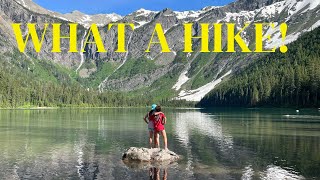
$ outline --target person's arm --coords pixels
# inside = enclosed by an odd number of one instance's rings
[[[167,120],[165,114],[163,112],[159,112],[160,115],[161,113],[162,119],[161,123],[164,125],[165,125]]]
[[[149,122],[147,120],[148,114],[146,114],[144,118],[143,118],[146,123],[148,124]]]
[[[155,112],[154,115],[164,114],[163,113],[163,112]]]
[[[163,125],[165,125],[167,120],[167,119],[164,115],[163,122],[162,121]]]

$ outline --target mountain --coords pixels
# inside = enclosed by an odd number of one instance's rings
[[[122,16],[114,13],[110,14],[104,14],[88,15],[83,13],[79,11],[74,11],[70,13],[64,14],[63,14],[56,12],[51,11],[44,8],[35,3],[31,0],[16,0],[16,2],[23,6],[25,8],[33,12],[35,12],[41,14],[49,15],[49,16],[58,18],[65,21],[74,22],[78,23],[86,27],[87,28],[89,28],[91,24],[95,23],[99,26],[103,26],[111,22],[114,22],[119,20],[122,19]]]
[[[234,77],[236,73],[241,71],[264,54],[250,53],[200,53],[200,40],[194,40],[194,53],[183,53],[184,45],[184,36],[183,22],[193,22],[193,32],[196,37],[201,34],[200,23],[234,22],[239,27],[243,27],[246,22],[252,23],[257,22],[277,22],[274,29],[265,29],[266,34],[271,34],[273,40],[265,43],[267,47],[279,46],[283,43],[280,35],[279,24],[285,22],[289,25],[285,44],[295,41],[300,35],[315,28],[320,25],[320,1],[306,0],[287,0],[283,1],[271,0],[239,0],[228,5],[219,7],[209,6],[197,11],[177,12],[167,8],[161,11],[152,11],[141,9],[122,17],[116,14],[96,15],[90,16],[77,11],[67,14],[61,14],[44,9],[30,0],[0,0],[0,51],[6,61],[14,60],[14,55],[18,53],[11,25],[12,21],[25,23],[30,22],[38,24],[41,31],[44,23],[62,23],[62,33],[68,33],[67,23],[72,22],[79,23],[78,34],[78,48],[83,47],[84,39],[88,32],[89,23],[98,23],[100,27],[100,33],[108,53],[98,53],[95,45],[89,44],[85,47],[86,53],[68,53],[68,41],[63,39],[61,45],[63,53],[52,53],[50,29],[45,39],[44,48],[40,53],[34,52],[32,43],[27,44],[28,51],[23,55],[27,60],[25,67],[17,64],[17,68],[24,68],[33,72],[42,71],[37,73],[52,72],[48,67],[37,63],[39,60],[54,64],[54,77],[60,77],[56,74],[69,74],[70,81],[76,82],[85,88],[99,89],[100,93],[107,90],[127,92],[131,95],[153,95],[155,101],[165,99],[199,101],[220,83]],[[150,53],[145,53],[142,48],[147,48],[155,23],[161,23],[165,31],[168,43],[172,53],[161,53],[159,46],[152,46]],[[106,30],[106,25],[111,22],[127,22],[134,23],[136,27],[135,32],[127,28],[126,42],[128,53],[116,53],[117,43],[117,29]],[[241,34],[250,48],[254,46],[254,28],[250,26]],[[211,30],[209,34],[211,49],[214,37]],[[227,37],[223,35],[223,43]],[[55,78],[59,82],[61,78]],[[89,39],[94,39],[91,35]]]
[[[249,66],[238,72],[235,72],[234,77],[229,80],[222,83],[200,101],[199,106],[205,107],[220,106],[290,106],[296,106],[297,108],[304,107],[319,107],[320,105],[320,47],[320,26],[311,32],[309,32],[298,38],[298,40],[288,45],[289,50],[285,55],[279,52],[265,55],[257,60]]]

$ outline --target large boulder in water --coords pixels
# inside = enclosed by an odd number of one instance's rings
[[[148,148],[144,148],[130,147],[129,149],[125,151],[122,157],[122,159],[125,163],[126,164],[132,167],[145,166],[143,167],[150,166],[167,166],[178,160],[179,160],[180,156],[175,153],[169,150],[166,150],[158,148],[154,148],[150,149]]]

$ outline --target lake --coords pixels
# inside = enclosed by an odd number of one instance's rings
[[[147,126],[142,119],[147,109],[130,108],[98,108],[96,109],[57,109],[35,110],[0,110],[0,179],[122,179],[149,179],[151,175],[159,179],[177,180],[182,179],[293,179],[320,179],[320,111],[313,109],[302,110],[298,113],[293,109],[179,109],[164,108],[168,121],[166,125],[169,149],[181,155],[182,159],[166,168],[135,168],[126,166],[121,160],[122,153],[131,146],[142,147],[148,147]]]

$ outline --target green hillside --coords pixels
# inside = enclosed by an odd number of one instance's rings
[[[0,56],[0,108],[16,108],[45,107],[52,107],[81,106],[91,107],[96,106],[106,106],[110,107],[119,106],[141,106],[147,104],[151,104],[151,98],[144,96],[140,96],[130,97],[126,94],[121,92],[105,92],[101,93],[91,88],[84,88],[76,81],[77,77],[76,73],[72,70],[60,66],[45,60],[39,60],[28,57],[16,51],[12,54],[7,53]]]

